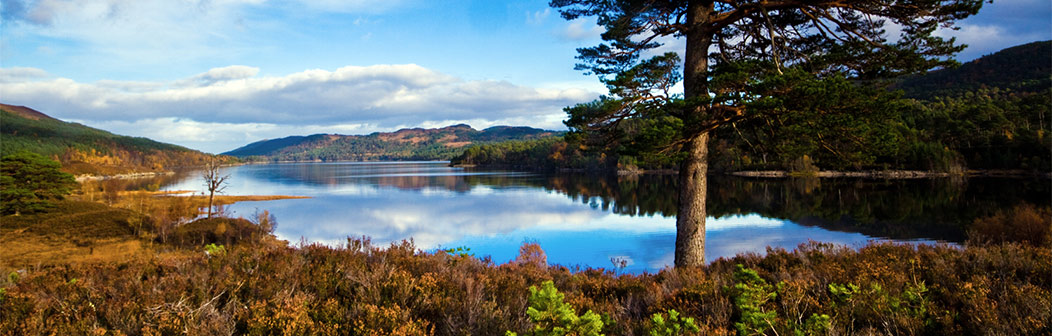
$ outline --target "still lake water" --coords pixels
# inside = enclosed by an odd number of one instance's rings
[[[654,272],[672,264],[675,238],[675,176],[602,177],[578,174],[545,174],[448,167],[446,162],[343,162],[248,165],[225,168],[230,177],[226,195],[299,195],[313,198],[239,203],[226,208],[234,216],[250,217],[257,209],[271,211],[279,223],[276,233],[280,239],[342,245],[348,237],[369,236],[377,246],[409,239],[420,249],[467,247],[477,256],[489,256],[499,264],[514,259],[523,241],[537,242],[546,251],[550,265],[612,268],[612,258],[627,261],[627,273]],[[848,179],[800,180],[769,180],[714,176],[710,178],[706,251],[707,261],[749,252],[763,253],[768,246],[792,249],[811,240],[858,247],[872,240],[924,243],[959,243],[966,239],[967,228],[975,218],[1024,202],[1048,205],[1052,188],[1048,179],[928,179],[891,181]],[[167,190],[205,190],[199,177],[191,174],[163,187]]]

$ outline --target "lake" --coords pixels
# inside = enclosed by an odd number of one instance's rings
[[[276,235],[295,244],[302,241],[341,245],[350,237],[368,236],[378,246],[411,238],[417,247],[425,250],[466,247],[477,257],[489,256],[499,264],[514,259],[523,242],[536,242],[544,249],[551,265],[612,268],[614,259],[625,261],[624,273],[654,272],[672,264],[675,238],[676,176],[649,175],[626,177],[573,174],[548,174],[448,167],[446,162],[343,162],[264,164],[229,167],[223,173],[231,175],[225,195],[299,195],[313,198],[239,203],[226,208],[232,216],[250,217],[256,210],[269,210],[279,222]],[[1024,202],[1045,205],[1052,201],[1048,179],[921,179],[909,180],[803,179],[780,180],[711,176],[709,189],[706,260],[748,252],[763,253],[768,246],[791,249],[810,240],[859,247],[872,240],[920,243],[962,243],[966,238],[968,226],[977,218]],[[162,187],[166,190],[204,190],[202,180],[192,173]]]

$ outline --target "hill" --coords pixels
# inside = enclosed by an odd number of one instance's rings
[[[512,140],[538,139],[558,136],[562,133],[527,127],[496,126],[479,131],[467,125],[461,124],[434,129],[410,128],[387,133],[374,133],[366,135],[317,134],[306,136],[292,136],[283,138],[259,141],[222,154],[243,158],[276,161],[328,161],[351,160],[360,161],[383,160],[448,160],[461,153],[468,144],[491,143]]]
[[[181,167],[201,165],[209,158],[208,154],[175,145],[159,142],[145,138],[124,136],[74,123],[61,121],[28,107],[0,104],[0,156],[24,150],[37,153],[59,161],[67,172],[78,174],[108,175],[135,172],[157,172],[170,170]]]
[[[1007,89],[1017,92],[1040,92],[1052,87],[1052,41],[1042,41],[1011,47],[966,63],[956,68],[936,70],[925,74],[903,78],[896,87],[904,90],[907,97],[923,99],[928,99],[939,96],[954,96],[986,88],[996,88]]]

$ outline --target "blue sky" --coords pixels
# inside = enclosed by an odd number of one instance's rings
[[[599,30],[590,20],[567,22],[546,6],[548,1],[322,0],[0,0],[0,102],[29,106],[56,117],[128,135],[143,136],[210,152],[223,152],[260,139],[319,133],[357,134],[411,127],[436,127],[465,122],[477,128],[507,124],[560,129],[564,106],[593,99],[604,90],[595,79],[573,70],[575,48],[597,43]],[[987,6],[980,14],[960,23],[961,30],[942,32],[972,46],[958,57],[963,61],[1026,42],[1052,39],[1052,5],[1046,0],[1003,0]]]

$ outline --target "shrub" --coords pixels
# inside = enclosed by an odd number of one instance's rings
[[[224,244],[229,245],[236,244],[242,241],[251,241],[258,237],[258,226],[245,219],[239,218],[229,218],[215,217],[200,219],[177,227],[169,238],[169,242],[178,246],[190,247],[211,244]]]
[[[650,326],[649,335],[654,336],[675,336],[691,334],[701,331],[694,322],[694,319],[689,317],[681,318],[679,314],[676,310],[672,309],[667,314],[668,318],[666,319],[664,314],[660,313],[656,313],[651,316],[651,321],[652,325]]]
[[[226,250],[224,245],[217,245],[213,243],[205,246],[205,251],[206,255],[210,256],[221,256],[226,254]]]
[[[1024,204],[1005,211],[999,211],[992,216],[976,219],[973,223],[968,233],[970,244],[983,244],[1013,242],[1022,243],[1037,247],[1044,246],[1052,246],[1052,208],[1039,208],[1028,204]]]
[[[777,312],[773,310],[768,311],[765,306],[767,302],[776,298],[777,294],[772,290],[772,286],[759,276],[756,271],[746,268],[738,263],[733,275],[736,283],[731,290],[735,305],[740,315],[739,321],[734,324],[740,335],[762,335],[767,330],[775,327]]]
[[[515,260],[515,263],[522,265],[528,265],[542,268],[547,266],[547,258],[545,253],[538,243],[534,242],[524,242],[520,247],[520,253]]]
[[[261,234],[262,235],[273,234],[277,227],[278,223],[274,215],[270,214],[268,210],[261,210],[257,209],[252,216],[251,222],[257,226]]]
[[[116,263],[72,264],[27,268],[16,283],[3,283],[4,296],[0,303],[0,335],[83,334],[97,331],[111,334],[366,335],[495,335],[511,330],[542,336],[562,331],[569,335],[605,334],[638,335],[675,333],[673,309],[680,314],[681,332],[690,331],[686,317],[691,315],[700,335],[732,335],[740,322],[754,332],[784,335],[927,334],[981,334],[1046,335],[1052,330],[1052,249],[1019,244],[944,246],[873,243],[857,250],[818,243],[801,245],[796,251],[772,250],[765,255],[744,255],[719,259],[707,266],[689,269],[666,269],[656,274],[628,275],[596,269],[572,270],[562,267],[535,267],[512,263],[497,265],[486,259],[422,252],[410,243],[374,246],[364,239],[350,239],[345,247],[306,244],[297,248],[264,244],[223,245],[226,252],[206,257],[195,244],[192,253],[174,253]],[[664,322],[654,323],[655,314]]]
[[[815,164],[811,157],[807,155],[803,155],[802,157],[796,159],[789,163],[790,174],[794,176],[817,176],[820,170]]]
[[[530,286],[530,295],[528,301],[530,306],[527,310],[527,314],[534,325],[526,335],[545,336],[549,335],[556,336],[602,336],[601,331],[604,325],[599,315],[589,310],[583,316],[578,316],[573,307],[564,302],[564,294],[558,292],[551,280],[543,282],[540,289],[534,286]],[[514,336],[518,334],[508,331],[505,335]]]

